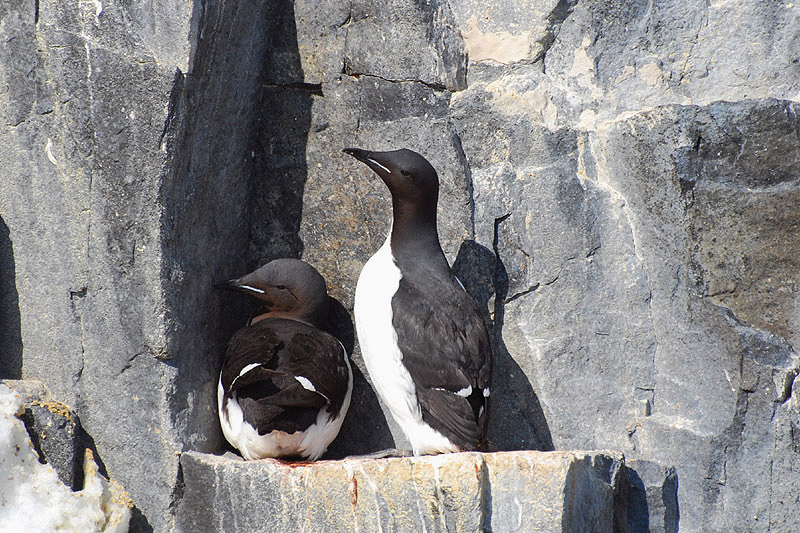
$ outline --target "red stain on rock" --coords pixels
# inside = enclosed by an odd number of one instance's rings
[[[358,497],[358,482],[353,474],[350,485],[350,501],[353,508],[357,505]]]
[[[281,461],[287,466],[291,468],[303,467],[312,465],[314,461]]]

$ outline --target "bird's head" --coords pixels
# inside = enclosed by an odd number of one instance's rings
[[[439,185],[438,176],[434,168],[423,156],[409,149],[402,149],[393,151],[377,152],[369,151],[357,148],[346,148],[342,151],[364,163],[375,172],[388,187],[395,202],[407,205],[436,208]]]
[[[267,315],[302,320],[318,327],[323,327],[327,319],[329,300],[324,279],[312,266],[298,259],[284,258],[271,261],[258,269],[242,277],[215,284],[215,288],[239,291],[250,295],[262,301]]]

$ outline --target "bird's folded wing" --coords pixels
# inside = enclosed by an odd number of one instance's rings
[[[289,353],[286,371],[306,379],[315,390],[329,400],[329,411],[335,415],[341,406],[348,389],[349,379],[349,373],[345,360],[347,356],[341,343],[334,337],[322,331],[315,330],[307,332],[296,333],[287,349]]]
[[[418,398],[423,409],[423,417],[435,429],[441,431],[460,447],[467,449],[475,447],[485,431],[485,410],[467,398],[484,402],[482,390],[488,387],[491,371],[491,351],[485,326],[472,300],[465,292],[450,291],[443,295],[417,289],[401,281],[393,300],[393,324],[397,332],[399,348],[403,354],[403,362],[414,380]]]

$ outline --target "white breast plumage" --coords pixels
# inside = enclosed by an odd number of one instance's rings
[[[402,363],[403,355],[398,345],[396,332],[392,323],[392,298],[397,291],[402,275],[391,254],[390,237],[369,260],[363,268],[357,284],[354,309],[356,328],[363,358],[374,387],[410,441],[415,454],[458,452],[457,447],[444,436],[424,422],[411,375]]]

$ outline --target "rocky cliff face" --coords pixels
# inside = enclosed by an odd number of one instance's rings
[[[386,236],[390,204],[380,180],[338,152],[345,146],[416,149],[432,161],[441,178],[440,231],[446,252],[491,325],[497,358],[490,440],[495,449],[617,449],[626,455],[645,513],[629,522],[631,529],[674,530],[674,522],[652,497],[655,490],[676,486],[681,530],[789,531],[798,523],[800,418],[797,389],[800,295],[800,7],[784,2],[615,2],[604,0],[411,1],[139,2],[60,2],[29,0],[0,7],[0,166],[1,377],[44,380],[55,398],[74,407],[109,473],[123,484],[137,503],[133,529],[170,530],[182,491],[177,452],[223,450],[212,396],[224,343],[249,310],[239,301],[212,293],[211,285],[278,256],[301,256],[325,274],[331,293],[349,308],[360,267]],[[367,384],[356,345],[357,383],[350,415],[330,454],[331,458],[404,443]]]

